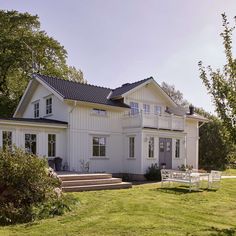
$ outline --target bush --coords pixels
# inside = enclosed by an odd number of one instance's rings
[[[145,175],[145,178],[148,180],[154,181],[155,180],[160,181],[161,179],[161,173],[159,168],[156,162],[155,164],[153,164],[149,167],[148,168]]]
[[[28,222],[38,218],[45,208],[49,209],[58,208],[61,202],[61,183],[59,179],[54,176],[56,175],[49,171],[48,165],[46,160],[25,152],[15,147],[13,151],[7,150],[0,150],[0,224],[3,225]],[[53,212],[48,209],[48,216]]]

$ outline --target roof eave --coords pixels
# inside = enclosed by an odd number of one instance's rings
[[[69,99],[65,99],[63,100],[67,103],[74,103],[74,102],[79,105],[86,105],[91,107],[94,106],[98,106],[106,108],[107,107],[121,110],[122,108],[122,110],[125,109],[130,109],[130,107],[126,104],[124,104],[128,107],[122,106],[118,106],[106,104],[96,103],[92,102],[84,101]]]
[[[49,128],[61,128],[63,129],[68,128],[68,124],[49,123],[45,122],[39,122],[41,123],[36,122],[22,121],[12,120],[4,119],[0,119],[0,125],[11,125],[28,126],[42,127]]]

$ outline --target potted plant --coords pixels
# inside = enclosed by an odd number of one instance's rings
[[[161,168],[164,169],[166,168],[166,163],[161,163]]]

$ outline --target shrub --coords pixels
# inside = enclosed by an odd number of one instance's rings
[[[46,160],[25,152],[19,148],[14,148],[13,151],[7,150],[0,150],[0,224],[4,225],[9,224],[29,222],[37,218],[40,213],[46,208],[57,208],[61,201],[61,196],[60,192],[61,183],[59,179],[54,176],[56,175],[49,171],[48,165]],[[52,212],[48,209],[48,215]],[[59,191],[55,191],[57,188]]]
[[[153,164],[149,167],[148,168],[145,175],[145,178],[148,180],[154,181],[155,180],[160,181],[161,179],[161,173],[159,168],[156,162],[155,164]]]

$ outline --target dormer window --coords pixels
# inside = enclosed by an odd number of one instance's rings
[[[35,102],[37,103],[34,103],[34,118],[39,118],[39,102]]]
[[[51,114],[52,114],[52,98],[50,97],[51,98],[47,98],[46,101],[46,115]]]

